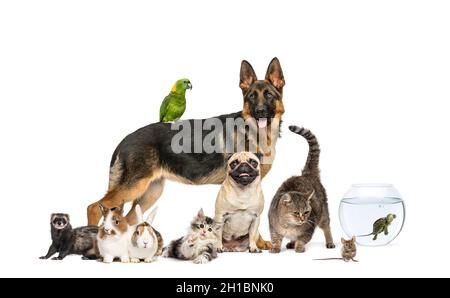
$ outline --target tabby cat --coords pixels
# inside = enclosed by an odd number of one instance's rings
[[[218,236],[219,225],[215,223],[215,221],[211,218],[206,216],[201,208],[197,215],[192,221],[187,235],[171,242],[164,250],[163,256],[175,258],[183,260],[191,260],[197,264],[203,264],[208,262],[217,257],[217,248],[220,244]]]
[[[294,176],[285,181],[280,187],[272,200],[269,212],[269,220],[272,245],[271,253],[280,253],[283,238],[287,238],[292,241],[287,244],[287,248],[295,248],[295,251],[300,253],[305,251],[305,246],[311,239],[317,225],[324,231],[327,248],[335,248],[330,228],[330,223],[326,191],[320,181],[319,160],[320,150],[318,142],[315,136],[309,130],[295,126],[290,126],[289,129],[293,132],[302,136],[306,139],[309,145],[309,153],[301,176]]]

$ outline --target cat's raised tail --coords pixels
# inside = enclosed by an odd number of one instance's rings
[[[302,175],[319,176],[320,172],[319,167],[320,147],[316,137],[311,131],[305,128],[292,125],[288,128],[293,132],[304,137],[307,141],[309,145],[309,151],[306,163],[302,171]]]

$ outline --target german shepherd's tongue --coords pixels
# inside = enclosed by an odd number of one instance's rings
[[[258,123],[258,127],[261,128],[265,128],[267,125],[267,118],[261,118],[257,120]]]

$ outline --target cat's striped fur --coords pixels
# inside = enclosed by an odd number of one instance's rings
[[[281,245],[283,238],[287,238],[292,241],[287,245],[287,248],[295,248],[295,252],[304,252],[306,244],[310,241],[317,225],[323,230],[325,236],[326,248],[335,248],[330,228],[330,222],[326,192],[320,180],[319,160],[320,154],[319,144],[314,134],[307,129],[294,126],[288,128],[293,132],[305,138],[309,145],[309,151],[306,163],[302,171],[302,176],[294,176],[286,180],[280,187],[272,200],[269,212],[269,222],[272,244],[271,253],[279,253],[281,250]]]
[[[290,126],[289,129],[293,132],[302,136],[307,140],[309,147],[309,151],[306,163],[302,171],[302,175],[319,176],[320,173],[319,168],[320,149],[318,141],[315,135],[311,133],[311,131],[305,128],[296,126]]]
[[[197,215],[191,223],[189,230],[187,235],[178,239],[172,241],[164,250],[163,256],[184,260],[191,260],[195,263],[200,264],[206,263],[217,257],[217,247],[219,243],[219,239],[217,234],[218,226],[212,218],[205,216],[202,209],[201,209]]]

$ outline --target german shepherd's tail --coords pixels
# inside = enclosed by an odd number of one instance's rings
[[[293,132],[304,137],[307,141],[309,145],[309,151],[306,163],[302,171],[302,175],[319,176],[320,172],[319,167],[320,147],[316,137],[310,130],[296,126],[289,126],[289,129]]]

